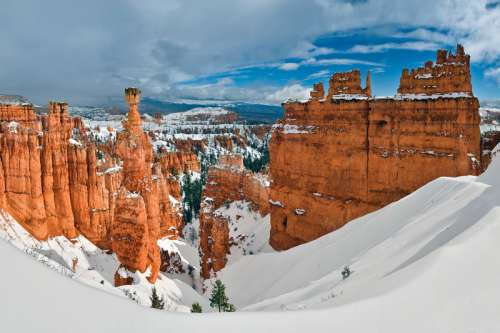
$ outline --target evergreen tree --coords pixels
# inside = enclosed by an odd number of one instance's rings
[[[341,274],[342,274],[343,279],[345,279],[349,277],[351,273],[351,271],[349,267],[350,266],[345,266]]]
[[[210,306],[214,308],[217,307],[219,312],[234,312],[235,308],[233,304],[228,303],[228,298],[225,294],[225,287],[221,280],[216,280],[215,284],[212,291],[210,299]]]
[[[229,303],[228,303],[225,309],[225,312],[236,312],[236,309],[234,305]]]
[[[197,302],[192,304],[191,312],[194,313],[202,313],[202,309],[201,305]]]
[[[155,287],[153,287],[152,290],[152,296],[150,296],[151,304],[151,308],[160,309],[164,309],[165,304],[164,301],[163,297],[159,297],[158,295]]]

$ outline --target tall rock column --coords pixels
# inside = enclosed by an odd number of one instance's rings
[[[73,238],[77,236],[71,204],[68,168],[68,157],[69,139],[71,138],[72,126],[72,121],[69,115],[67,103],[55,102],[50,102],[47,116],[42,119],[43,131],[43,147],[41,155],[42,178],[42,182],[47,222],[49,236],[63,235],[69,238]]]
[[[125,92],[125,98],[130,108],[127,120],[124,124],[124,131],[117,136],[117,153],[123,161],[123,179],[122,184],[118,192],[111,229],[111,238],[112,246],[124,268],[129,271],[137,271],[144,272],[150,267],[149,281],[153,283],[157,280],[160,263],[160,256],[159,249],[156,243],[159,236],[160,227],[159,216],[159,210],[158,187],[153,184],[151,165],[153,160],[152,147],[147,136],[141,128],[141,120],[138,108],[141,91],[136,88],[127,88]],[[121,266],[115,276],[115,285],[131,283],[130,279],[125,273]]]

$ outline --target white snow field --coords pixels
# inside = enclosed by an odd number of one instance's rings
[[[77,282],[49,269],[4,241],[0,241],[0,259],[2,263],[0,309],[0,325],[5,332],[237,332],[499,332],[500,321],[500,145],[495,150],[497,155],[486,173],[479,177],[440,178],[428,184],[412,194],[378,211],[353,221],[339,230],[317,240],[284,252],[268,252],[241,257],[217,275],[225,284],[230,301],[237,306],[237,313],[189,314],[155,310],[139,306],[123,297],[118,297]],[[353,273],[343,281],[341,271],[347,264]]]

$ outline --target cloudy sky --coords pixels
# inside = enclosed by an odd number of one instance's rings
[[[139,86],[147,96],[165,100],[209,99],[277,103],[287,97],[302,97],[313,82],[327,79],[332,72],[356,68],[364,72],[371,69],[375,95],[394,95],[402,67],[415,67],[434,57],[436,48],[454,49],[457,42],[464,44],[467,52],[471,54],[474,92],[480,99],[500,99],[500,1],[492,0],[251,0],[94,0],[78,1],[56,0],[1,0],[2,18],[0,22],[0,93],[20,94],[39,104],[44,104],[50,99],[64,99],[73,104],[98,105],[120,97],[125,86]]]

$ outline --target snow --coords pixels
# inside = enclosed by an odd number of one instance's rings
[[[83,147],[82,143],[72,138],[69,139],[69,144],[77,147]]]
[[[60,274],[71,279],[114,295],[123,298],[123,302],[128,303],[126,298],[133,294],[134,302],[146,306],[150,306],[151,284],[147,281],[148,269],[145,273],[130,272],[123,268],[119,269],[118,273],[123,277],[133,277],[135,284],[128,286],[114,287],[114,275],[120,265],[114,255],[99,249],[84,237],[80,236],[73,240],[69,240],[62,236],[52,238],[46,241],[39,241],[35,239],[5,212],[0,211],[0,239],[0,258],[3,252],[3,246],[9,243],[39,262]],[[188,312],[192,302],[199,302],[208,308],[207,300],[202,296],[192,289],[190,285],[176,278],[171,279],[162,273],[155,285],[161,295],[165,296],[167,305],[166,309],[170,311]],[[196,257],[197,250],[181,241],[177,241],[176,246],[182,249],[181,257],[193,261],[195,268],[195,275],[199,273],[198,261]],[[57,292],[59,281],[55,279],[52,292]],[[0,280],[0,285],[4,286],[4,274]],[[79,285],[75,285],[75,292],[79,290]],[[105,298],[111,297],[104,293]],[[160,241],[163,245],[165,240]]]
[[[423,74],[419,74],[415,75],[415,79],[431,79],[433,77],[432,73],[425,73]]]
[[[429,99],[450,98],[461,98],[472,97],[470,93],[464,92],[455,92],[455,93],[433,94],[397,94],[393,97],[392,98],[396,100],[424,100]]]
[[[121,166],[116,165],[114,166],[109,168],[104,171],[104,174],[113,174],[121,172],[122,168]]]
[[[211,119],[218,116],[230,114],[230,111],[221,107],[199,107],[186,111],[173,113],[163,116],[163,121],[164,121],[170,124],[180,124],[184,123],[191,117],[202,116],[207,118],[207,120],[203,120],[204,123]]]
[[[19,124],[17,122],[13,121],[12,121],[8,124],[8,128],[11,133],[17,133],[18,128]]]
[[[355,94],[335,94],[337,95],[332,95],[332,100],[368,100],[369,98],[369,97],[365,95]]]
[[[231,265],[245,255],[251,255],[266,252],[275,252],[269,245],[270,228],[270,214],[263,217],[256,211],[252,208],[251,203],[244,201],[236,201],[231,203],[228,207],[223,206],[217,209],[213,214],[223,216],[228,220],[229,237],[231,246],[229,255],[227,256],[228,260],[227,265]]]
[[[301,208],[296,208],[294,211],[296,215],[301,216],[305,214],[306,212],[306,210]]]
[[[274,206],[284,207],[284,206],[280,201],[269,199],[269,203]]]
[[[127,192],[126,197],[126,198],[137,199],[142,196],[139,194],[141,193],[135,192]]]

